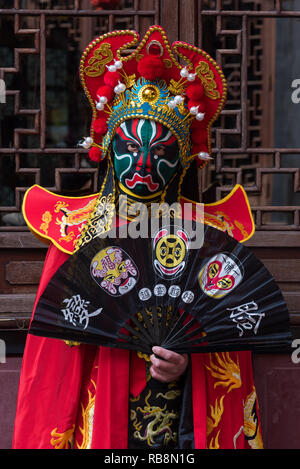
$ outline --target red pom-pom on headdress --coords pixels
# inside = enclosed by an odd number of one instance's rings
[[[106,72],[104,76],[104,81],[105,85],[109,86],[113,88],[117,85],[120,80],[120,76],[119,72],[115,71],[117,72]]]
[[[108,102],[110,102],[113,100],[114,96],[114,92],[112,87],[107,85],[105,85],[100,87],[99,87],[97,91],[97,96],[100,97],[106,97]]]
[[[145,78],[147,80],[153,81],[157,79],[162,78],[165,72],[165,67],[163,62],[161,58],[157,56],[153,55],[149,55],[142,58],[138,64],[138,70],[139,74]]]
[[[108,127],[106,119],[103,117],[98,117],[93,123],[93,128],[96,134],[103,135],[107,132]]]
[[[89,157],[92,161],[96,162],[100,162],[103,158],[102,152],[100,148],[94,146],[90,148],[89,153]]]
[[[189,99],[194,102],[200,102],[204,97],[204,89],[202,85],[200,84],[192,84],[187,87],[186,94]]]

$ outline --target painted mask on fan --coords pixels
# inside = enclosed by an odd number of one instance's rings
[[[175,173],[179,163],[179,147],[176,139],[168,129],[159,123],[152,120],[134,119],[126,121],[119,126],[113,140],[114,164],[117,179],[127,188],[134,193],[141,196],[149,196],[161,191],[170,180]]]
[[[110,246],[98,252],[94,257],[91,262],[90,272],[92,277],[103,290],[113,296],[120,296],[130,291],[136,283],[138,276],[138,270],[133,261],[125,251],[120,248]]]
[[[153,264],[156,271],[160,277],[167,279],[173,279],[181,275],[186,266],[189,248],[189,243],[187,234],[183,230],[183,229],[175,226],[164,227],[158,231],[154,237],[153,244]]]

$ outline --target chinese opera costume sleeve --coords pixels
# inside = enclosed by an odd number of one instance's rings
[[[226,95],[226,83],[221,69],[207,53],[181,41],[170,45],[163,29],[159,26],[152,26],[140,43],[135,31],[116,31],[97,38],[85,49],[80,64],[80,78],[93,112],[90,136],[80,144],[88,149],[91,160],[107,165],[106,174],[99,193],[86,197],[70,198],[49,192],[37,185],[29,189],[24,199],[23,212],[29,227],[36,236],[50,243],[35,303],[34,313],[50,280],[62,265],[108,229],[127,225],[130,220],[127,209],[134,203],[147,206],[152,202],[191,203],[190,218],[197,218],[197,204],[183,197],[181,186],[191,164],[202,168],[211,158],[210,128],[224,106]],[[151,378],[149,371],[149,356],[139,352],[28,334],[21,372],[13,442],[13,448],[64,449],[189,448],[202,449],[263,448],[256,392],[253,377],[250,351],[220,351],[209,353],[190,353],[186,373],[177,382],[161,383]],[[201,222],[222,232],[242,243],[254,234],[254,226],[246,194],[241,186],[236,186],[225,199],[204,206]],[[114,268],[113,259],[106,252],[105,269],[105,287],[113,296],[121,282],[111,280]],[[182,67],[174,56],[182,58],[189,65]],[[130,56],[122,53],[136,46]]]

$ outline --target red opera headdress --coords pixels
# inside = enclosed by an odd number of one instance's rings
[[[176,137],[179,145],[181,165],[186,168],[194,157],[199,167],[203,167],[211,158],[210,128],[223,108],[226,97],[226,82],[222,70],[207,53],[189,44],[178,41],[170,45],[165,32],[161,26],[151,26],[138,46],[139,36],[135,31],[125,30],[108,33],[92,41],[84,51],[80,64],[80,76],[83,87],[92,108],[92,123],[89,136],[80,144],[85,148],[89,148],[89,154],[92,160],[101,161],[108,152],[116,129],[123,121],[133,118],[152,119],[168,127]],[[175,57],[178,56],[185,61],[186,66],[182,66]],[[124,51],[137,47],[130,55],[125,55]]]

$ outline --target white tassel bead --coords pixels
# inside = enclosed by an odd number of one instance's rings
[[[78,145],[86,149],[88,149],[92,146],[93,142],[93,139],[90,137],[85,137],[83,141],[84,142],[79,143]]]
[[[176,104],[177,105],[183,102],[184,101],[184,97],[183,97],[179,95],[175,96],[174,100]]]
[[[208,153],[204,152],[200,152],[198,155],[199,159],[206,160],[210,160],[214,158],[210,157]]]
[[[185,67],[181,69],[180,73],[181,77],[186,78],[189,76],[189,73],[186,67]]]
[[[100,102],[96,102],[96,108],[98,111],[102,111],[104,108],[104,103]]]
[[[172,100],[168,102],[168,107],[172,109],[176,109],[175,108],[177,105],[175,101],[176,100]]]
[[[198,114],[199,106],[194,106],[190,108],[190,113],[195,116]]]
[[[107,68],[109,72],[116,72],[117,69],[115,65],[108,65]]]
[[[191,82],[195,80],[196,76],[196,74],[190,73],[190,75],[189,73],[187,77],[188,81],[189,81]]]
[[[117,94],[119,94],[125,91],[126,89],[126,85],[120,82],[119,82],[117,86],[114,88],[114,92]]]
[[[107,97],[103,96],[97,96],[99,101],[95,102],[96,106],[96,108],[98,111],[102,111],[104,108],[105,104],[107,104],[108,100],[107,101]]]
[[[119,60],[115,60],[114,63],[114,67],[118,70],[122,68],[123,66],[122,62]]]
[[[197,113],[196,116],[196,120],[198,121],[202,121],[204,119],[205,115],[204,113]]]
[[[117,86],[119,86],[120,92],[124,92],[126,89],[126,85],[122,83],[121,83]]]

